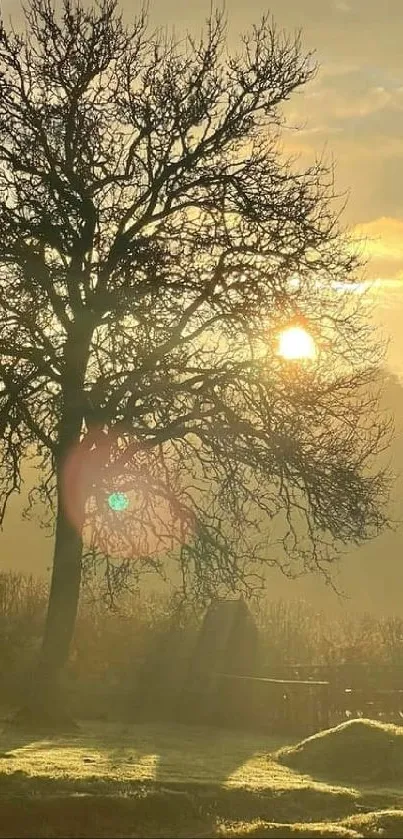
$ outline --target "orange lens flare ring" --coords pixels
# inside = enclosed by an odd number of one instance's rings
[[[73,446],[65,459],[62,474],[62,502],[69,521],[82,536],[86,546],[96,547],[101,553],[122,558],[138,558],[172,550],[188,539],[191,529],[188,518],[180,505],[180,498],[172,494],[173,480],[166,481],[166,463],[163,470],[159,467],[154,450],[141,449],[138,453],[138,466],[124,467],[119,472],[119,449],[117,436],[100,430]]]

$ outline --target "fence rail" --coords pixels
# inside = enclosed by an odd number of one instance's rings
[[[312,733],[348,718],[362,716],[385,719],[399,723],[403,723],[403,689],[377,685],[375,675],[373,679],[361,680],[361,687],[356,677],[354,687],[350,686],[351,678],[340,678],[340,669],[337,678],[315,679],[282,678],[265,676],[251,676],[217,672],[211,675],[208,694],[204,697],[206,715],[219,724],[238,725],[273,731],[294,731]]]

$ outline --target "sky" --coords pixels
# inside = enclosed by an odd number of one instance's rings
[[[394,371],[403,376],[403,175],[403,57],[401,37],[403,29],[403,0],[274,0],[269,4],[263,0],[226,0],[225,6],[229,25],[229,47],[238,46],[240,33],[249,28],[269,10],[279,27],[291,32],[301,29],[304,49],[313,50],[319,67],[316,78],[293,97],[287,107],[290,129],[284,133],[285,148],[301,154],[301,163],[310,162],[318,152],[334,159],[337,192],[348,192],[349,197],[343,220],[367,241],[367,278],[379,280],[376,289],[376,319],[384,336],[389,338],[388,362]],[[178,33],[185,29],[198,30],[209,12],[210,0],[152,0],[151,15],[156,24],[173,26]],[[127,14],[135,7],[131,0],[121,0]]]
[[[286,109],[290,128],[284,132],[285,149],[301,154],[301,165],[312,161],[316,153],[323,153],[335,163],[336,189],[349,195],[343,219],[367,244],[367,278],[379,280],[376,289],[376,319],[385,337],[389,336],[388,361],[393,370],[403,377],[403,330],[401,326],[403,315],[403,55],[401,43],[403,20],[403,0],[274,0],[270,3],[260,0],[226,0],[225,7],[228,20],[228,43],[230,50],[239,47],[239,36],[269,11],[278,26],[290,32],[301,30],[304,51],[314,51],[318,67],[317,77],[293,96]],[[198,32],[210,11],[210,0],[150,0],[150,17],[154,25],[173,28],[179,36],[186,31]],[[18,0],[0,0],[4,18],[11,16],[16,23],[20,14]],[[139,9],[141,0],[120,0],[120,5],[128,22]]]
[[[335,161],[336,188],[340,192],[348,190],[349,198],[343,220],[361,236],[368,237],[367,251],[369,259],[366,277],[378,280],[376,288],[376,319],[386,337],[390,336],[388,362],[393,371],[403,376],[403,54],[402,46],[403,0],[272,0],[270,5],[262,0],[226,0],[230,49],[239,46],[239,35],[258,21],[265,12],[271,12],[278,26],[291,32],[301,28],[303,48],[315,51],[319,68],[316,78],[288,102],[287,113],[290,127],[284,135],[286,149],[301,154],[301,164],[312,162],[315,154],[323,152]],[[44,546],[43,535],[36,525],[20,522],[20,505],[17,499],[11,506],[7,535],[7,564],[27,568],[32,556],[41,557],[41,565],[50,563],[51,539]],[[178,35],[187,29],[197,33],[210,10],[210,0],[150,0],[151,19],[154,24],[174,27]],[[378,562],[379,544],[359,550],[349,562],[354,571],[346,587],[354,598],[361,594],[363,564],[368,569],[367,606],[385,608],[379,577],[375,572]],[[403,539],[401,535],[392,543],[385,543],[384,556],[389,551],[400,562],[383,570],[385,597],[392,604],[392,593],[397,593],[394,608],[400,603],[402,579],[400,561]],[[18,25],[18,0],[0,0],[3,15],[6,20],[11,12]],[[127,20],[138,7],[135,0],[120,0]],[[28,540],[32,554],[23,562],[13,562]],[[398,397],[397,402],[403,424],[403,401]],[[309,582],[303,592],[310,597]]]

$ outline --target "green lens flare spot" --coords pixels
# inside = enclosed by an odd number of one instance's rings
[[[123,511],[127,509],[129,505],[129,500],[126,494],[121,492],[114,492],[108,496],[108,505],[112,511]]]

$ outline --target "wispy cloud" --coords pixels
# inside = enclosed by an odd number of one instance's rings
[[[368,279],[375,279],[379,282],[383,281],[390,284],[403,280],[403,219],[382,217],[356,226],[354,230],[354,237],[361,242],[362,249],[368,261],[366,274]]]

